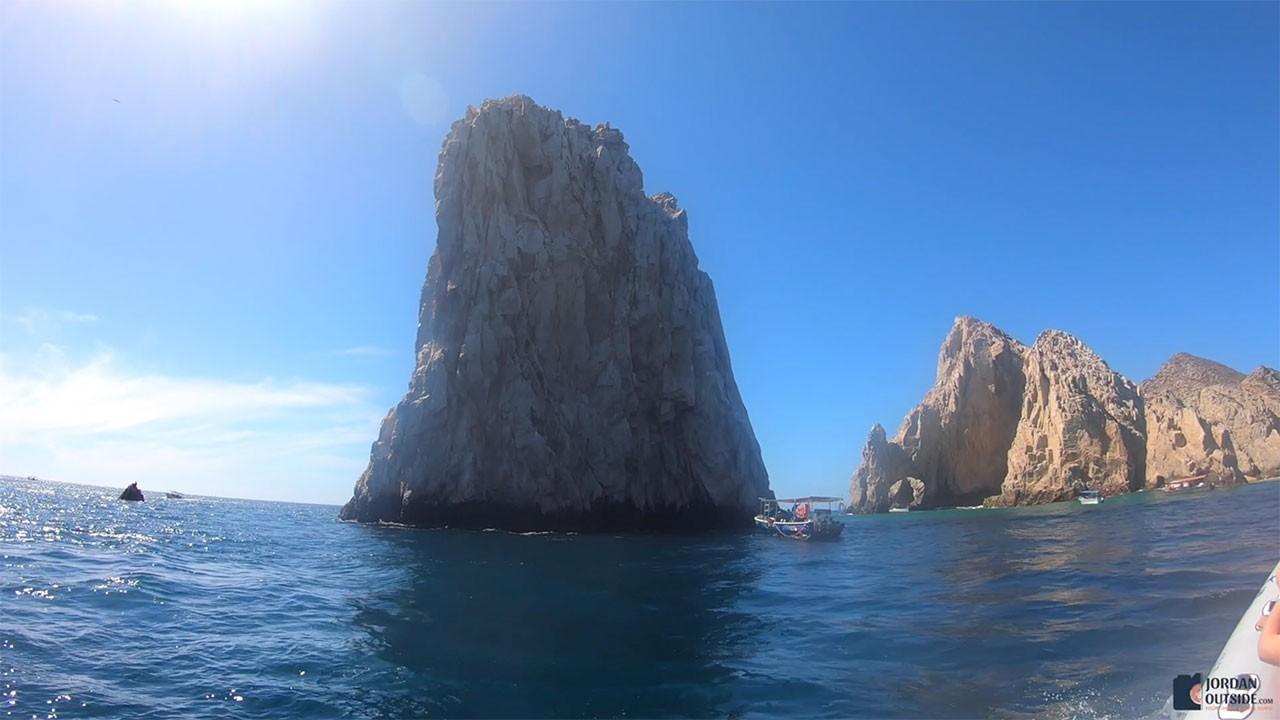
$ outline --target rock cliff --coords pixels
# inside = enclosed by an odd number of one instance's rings
[[[1141,385],[1146,404],[1148,486],[1159,486],[1169,479],[1206,473],[1214,482],[1238,482],[1280,474],[1280,372],[1262,366],[1247,376],[1221,364],[1180,352],[1169,359],[1153,377]]]
[[[898,442],[888,442],[883,426],[875,424],[870,432],[862,453],[862,460],[852,479],[849,509],[870,513],[887,511],[896,498],[891,495],[897,484],[908,477],[915,470],[910,458]]]
[[[1004,505],[1035,504],[1071,499],[1086,488],[1103,490],[1106,494],[1122,494],[1142,486],[1145,462],[1143,402],[1134,384],[1111,369],[1101,358],[1079,340],[1061,331],[1045,331],[1024,355],[1026,382],[1018,428],[1008,452],[1008,469],[999,494],[991,503]]]
[[[406,397],[385,417],[368,466],[341,514],[344,519],[506,529],[639,530],[688,529],[749,523],[758,497],[769,493],[766,470],[734,378],[711,279],[701,270],[688,237],[688,217],[669,193],[645,197],[640,169],[629,155],[621,132],[606,125],[589,127],[518,96],[485,103],[452,126],[441,151],[435,183],[438,236],[422,293],[415,368]]]
[[[890,441],[879,424],[872,429],[851,482],[851,509],[863,512],[882,512],[895,505],[926,508],[976,504],[1001,505],[1035,504],[1070,499],[1087,487],[1113,495],[1162,484],[1166,479],[1204,473],[1224,484],[1280,474],[1280,373],[1263,367],[1246,376],[1224,366],[1187,355],[1177,355],[1139,389],[1075,337],[1059,331],[1046,331],[1028,348],[987,323],[960,316],[941,347],[935,384]]]
[[[1022,363],[1025,347],[992,325],[972,318],[958,317],[939,351],[935,385],[908,415],[890,443],[885,440],[884,428],[874,427],[863,452],[863,462],[853,480],[851,507],[866,512],[881,512],[889,508],[892,485],[910,476],[924,484],[917,506],[926,507],[977,504],[1000,491],[1000,482],[1006,472],[1006,453],[1017,427],[1025,379]]]

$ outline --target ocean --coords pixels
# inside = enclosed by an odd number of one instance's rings
[[[1176,674],[1206,670],[1280,554],[1280,482],[1185,496],[1148,493],[1109,499],[1097,508],[1070,504],[1000,510],[957,510],[848,518],[843,540],[822,545],[742,532],[683,536],[538,535],[362,526],[337,522],[337,507],[204,498],[121,503],[114,489],[6,479],[0,488],[0,708],[14,718],[635,717],[1133,717],[1160,712]]]

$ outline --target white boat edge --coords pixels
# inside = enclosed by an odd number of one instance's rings
[[[1164,715],[1175,720],[1240,720],[1260,718],[1280,718],[1280,667],[1269,665],[1258,659],[1257,649],[1259,634],[1256,626],[1267,603],[1280,598],[1280,592],[1275,579],[1280,570],[1280,563],[1276,564],[1241,617],[1207,676],[1224,677],[1250,673],[1259,677],[1258,700],[1271,699],[1270,704],[1259,704],[1246,712],[1238,712],[1224,707],[1204,706],[1200,710],[1186,711],[1172,710],[1172,696],[1166,702]],[[1186,671],[1189,675],[1204,671],[1190,666]]]

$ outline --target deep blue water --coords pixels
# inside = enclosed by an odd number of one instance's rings
[[[113,489],[3,480],[0,492],[0,708],[14,717],[150,717],[673,716],[1129,717],[1159,711],[1176,673],[1207,669],[1280,553],[1280,482],[1184,497],[1152,493],[1113,499],[1093,509],[1070,504],[1009,510],[932,512],[851,518],[842,542],[816,545],[751,534],[657,537],[538,535],[383,528],[339,523],[333,507],[213,499],[117,501]]]

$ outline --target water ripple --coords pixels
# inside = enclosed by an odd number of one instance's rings
[[[934,512],[850,519],[841,544],[807,544],[751,535],[627,537],[425,531],[338,523],[335,508],[198,498],[127,505],[106,489],[15,481],[0,483],[0,708],[16,717],[263,718],[453,716],[1127,717],[1152,713],[1165,702],[1173,674],[1206,668],[1276,558],[1280,483],[1183,498],[1149,494],[1113,499],[1096,508],[1062,505],[1011,510]]]

